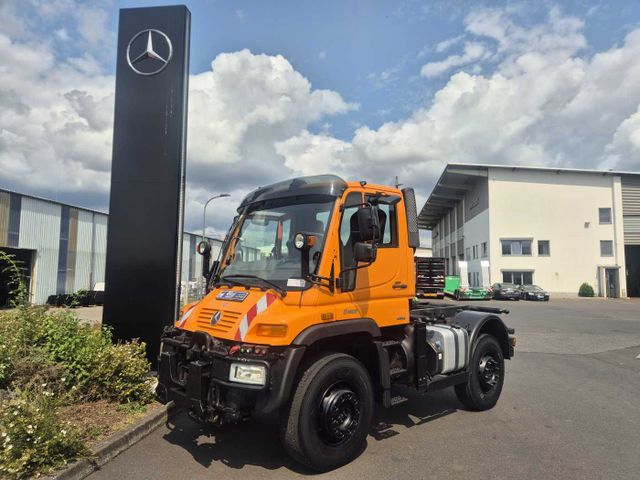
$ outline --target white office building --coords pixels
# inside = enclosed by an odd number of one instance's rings
[[[512,166],[448,164],[419,215],[419,226],[432,232],[433,255],[447,258],[447,274],[458,274],[458,261],[463,260],[468,262],[468,281],[471,286],[481,286],[501,282],[538,285],[553,294],[576,295],[581,284],[585,282],[593,285],[596,295],[610,297],[640,296],[640,173]],[[488,275],[483,273],[481,262],[489,263]]]

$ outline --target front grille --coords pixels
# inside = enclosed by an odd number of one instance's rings
[[[197,323],[200,328],[204,330],[212,333],[212,335],[226,333],[234,328],[242,314],[238,312],[228,311],[229,310],[222,311],[222,316],[219,322],[215,325],[211,325],[211,318],[217,310],[212,308],[201,308],[197,318]]]

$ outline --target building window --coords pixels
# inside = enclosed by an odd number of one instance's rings
[[[501,240],[502,251],[502,255],[509,256],[531,256],[531,240]]]
[[[606,257],[614,256],[613,255],[613,241],[609,240],[601,240],[600,243],[600,252],[601,256]]]
[[[502,274],[504,283],[512,283],[518,285],[533,285],[533,271],[503,271]]]
[[[466,247],[465,252],[465,258],[467,259],[471,259],[470,248],[471,247]]]
[[[488,253],[487,242],[482,242],[481,247],[482,254],[482,258],[486,258],[488,255]]]
[[[549,256],[550,254],[550,241],[548,240],[538,240],[538,255],[541,256]]]
[[[602,224],[610,224],[612,223],[611,208],[599,208],[599,223]]]

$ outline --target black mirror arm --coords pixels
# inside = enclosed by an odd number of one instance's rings
[[[372,261],[364,264],[346,268],[341,271],[341,275],[346,272],[360,269],[369,267],[370,266],[375,262],[373,261]]]
[[[333,276],[329,277],[325,277],[312,273],[308,276],[307,280],[314,284],[321,286],[326,287],[333,293],[335,289],[335,279]]]

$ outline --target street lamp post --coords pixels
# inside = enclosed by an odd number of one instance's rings
[[[212,197],[205,203],[203,211],[203,220],[202,239],[203,243],[205,240],[206,218],[206,213],[207,207],[212,200],[219,198],[225,197],[229,197],[231,195],[227,193],[223,193]]]
[[[197,252],[203,256],[203,264],[202,275],[205,279],[205,294],[207,289],[206,283],[208,283],[209,266],[210,256],[211,247],[206,240],[205,236],[206,228],[206,210],[209,203],[215,199],[225,197],[229,197],[230,195],[226,193],[214,196],[207,200],[204,206],[203,213],[203,217],[202,240],[198,246]]]

